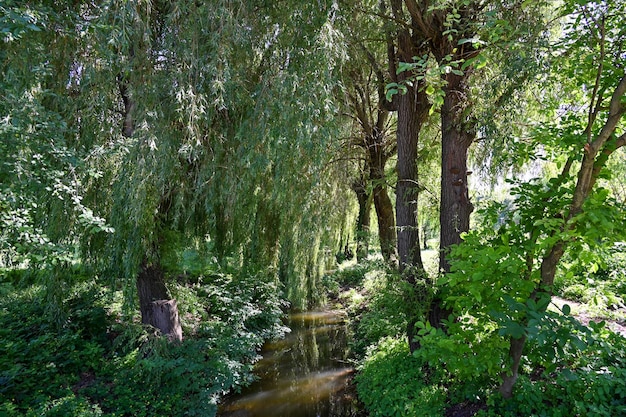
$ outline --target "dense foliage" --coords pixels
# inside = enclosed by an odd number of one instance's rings
[[[281,336],[284,311],[337,302],[349,313],[359,396],[373,416],[443,415],[462,408],[485,415],[618,415],[626,413],[625,337],[610,331],[626,313],[626,68],[626,0],[611,1],[355,0],[304,2],[158,0],[102,1],[5,1],[0,4],[0,410],[1,415],[214,415],[221,397],[250,383],[258,350],[266,340]],[[149,315],[152,302],[176,300],[172,323],[182,325],[182,340],[174,341]],[[358,265],[345,267],[355,245]]]
[[[41,286],[17,286],[10,282],[2,282],[0,365],[0,411],[3,415],[62,416],[132,415],[137,416],[152,416],[157,414],[206,416],[215,414],[220,397],[232,389],[236,390],[253,380],[252,367],[258,359],[257,350],[266,339],[280,337],[285,330],[281,322],[283,304],[273,283],[265,281],[257,276],[235,275],[205,269],[201,275],[194,275],[195,284],[177,284],[175,292],[182,305],[183,325],[187,338],[180,344],[172,345],[156,331],[132,322],[121,321],[123,298],[121,292],[111,293],[103,289],[101,281],[74,272],[68,272],[76,283],[63,300],[67,315],[60,327],[46,311],[45,289]]]

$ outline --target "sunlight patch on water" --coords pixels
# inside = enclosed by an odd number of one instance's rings
[[[261,379],[240,394],[231,396],[221,406],[219,416],[224,417],[343,417],[357,416],[358,412],[353,390],[349,389],[353,368],[346,367],[349,352],[347,347],[345,313],[341,311],[325,310],[327,311],[299,312],[292,313],[285,324],[292,330],[284,339],[267,343],[260,353],[263,359],[256,364],[255,372]]]

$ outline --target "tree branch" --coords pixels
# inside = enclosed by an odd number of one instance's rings
[[[617,139],[616,144],[616,149],[626,146],[626,133],[623,134]]]
[[[414,22],[422,33],[425,38],[431,38],[435,35],[430,24],[428,24],[424,18],[423,9],[427,10],[428,8],[428,1],[423,1],[423,8],[422,10],[415,0],[405,0],[405,4]]]
[[[600,60],[592,93],[590,106],[589,108],[588,123],[586,131],[587,139],[587,143],[591,143],[592,127],[597,117],[602,100],[601,96],[598,97],[598,92],[600,84],[602,72],[603,72],[603,65],[605,54],[605,28],[604,19],[603,17],[601,29],[600,50]],[[594,103],[596,96],[598,101],[594,107]]]
[[[609,115],[601,131],[596,138],[590,145],[590,151],[596,154],[613,133],[619,121],[626,111],[626,107],[621,102],[622,98],[626,93],[626,73],[621,79],[614,91],[612,95],[609,107]]]

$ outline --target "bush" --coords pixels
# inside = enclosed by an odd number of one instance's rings
[[[142,416],[165,415],[214,416],[219,400],[227,391],[247,385],[254,379],[252,368],[258,357],[257,351],[266,339],[280,336],[284,330],[281,320],[283,304],[274,283],[260,276],[213,274],[194,279],[192,287],[180,285],[173,290],[180,303],[180,312],[186,340],[179,344],[171,344],[154,329],[132,321],[120,321],[121,293],[105,293],[96,282],[76,284],[66,292],[71,295],[63,301],[62,319],[48,315],[46,293],[42,287],[16,288],[6,282],[0,289],[0,415],[15,416],[76,416],[123,415]]]
[[[490,405],[489,410],[481,415],[510,417],[517,416],[607,416],[626,415],[626,340],[621,336],[610,332],[596,324],[585,340],[588,348],[579,355],[572,356],[568,363],[564,363],[555,371],[541,373],[541,367],[537,365],[537,359],[532,350],[527,358],[526,374],[520,376],[515,387],[513,399],[505,400],[495,394],[489,401]]]
[[[359,397],[366,407],[371,417],[409,416],[413,417],[426,416],[443,416],[446,400],[446,390],[440,385],[428,380],[428,373],[424,363],[410,354],[407,342],[396,339],[383,339],[376,349],[369,354],[356,378],[357,388]]]
[[[406,283],[396,274],[386,270],[370,271],[362,284],[365,295],[359,304],[350,309],[349,314],[351,318],[351,328],[353,332],[353,339],[350,345],[356,358],[363,358],[368,347],[377,344],[383,338],[403,335],[406,330],[406,311],[403,293]]]

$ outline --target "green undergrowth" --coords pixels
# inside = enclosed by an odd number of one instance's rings
[[[585,252],[579,252],[573,260],[571,256],[566,257],[565,265],[557,276],[555,282],[555,290],[557,294],[566,299],[585,304],[585,310],[594,316],[617,320],[626,321],[626,243],[621,242],[603,249],[600,255],[593,256]]]
[[[600,327],[595,327],[584,342],[588,345],[580,351],[571,353],[568,357],[560,359],[558,368],[548,371],[537,365],[541,361],[537,356],[536,348],[531,350],[525,358],[524,370],[517,383],[513,398],[505,400],[493,394],[488,400],[490,408],[479,415],[494,417],[500,416],[511,417],[522,415],[529,416],[552,416],[556,417],[575,416],[593,416],[604,417],[626,415],[626,340],[619,335],[608,331]]]
[[[382,260],[374,260],[357,264],[339,270],[324,278],[324,282],[331,288],[331,298],[340,304],[346,311],[348,315],[351,332],[350,348],[353,355],[357,361],[363,359],[369,346],[376,344],[380,340],[386,337],[395,337],[400,335],[406,330],[406,322],[403,305],[399,302],[405,283],[401,281],[397,273],[393,272]]]
[[[361,401],[365,404],[370,416],[375,417],[428,416],[438,416],[444,414],[447,394],[445,387],[437,382],[437,378],[432,379],[424,362],[410,354],[406,340],[384,338],[376,345],[371,348],[356,378],[358,395]]]
[[[509,348],[498,335],[499,327],[477,328],[477,319],[467,315],[450,324],[450,333],[446,334],[421,322],[417,324],[421,347],[413,355],[409,353],[405,334],[406,326],[403,304],[403,284],[397,274],[378,263],[367,262],[355,267],[338,271],[326,280],[334,282],[340,290],[336,298],[348,312],[352,333],[352,350],[358,371],[355,381],[359,397],[371,416],[440,416],[473,415],[493,417],[500,416],[602,416],[626,415],[626,339],[608,330],[603,323],[584,326],[569,314],[569,309],[546,312],[531,329],[522,360],[520,375],[511,399],[503,399],[498,392],[503,365]]]
[[[63,313],[61,317],[50,314],[44,287],[33,285],[16,285],[5,280],[0,285],[0,416],[144,416],[167,415],[212,416],[216,414],[218,401],[227,391],[239,389],[253,380],[252,367],[258,359],[257,351],[266,338],[279,337],[284,330],[281,323],[283,304],[273,283],[257,276],[216,273],[208,273],[170,287],[178,302],[185,339],[179,344],[169,343],[156,329],[139,324],[138,318],[123,318],[121,291],[107,290],[98,280],[85,278],[75,283],[62,303]]]

